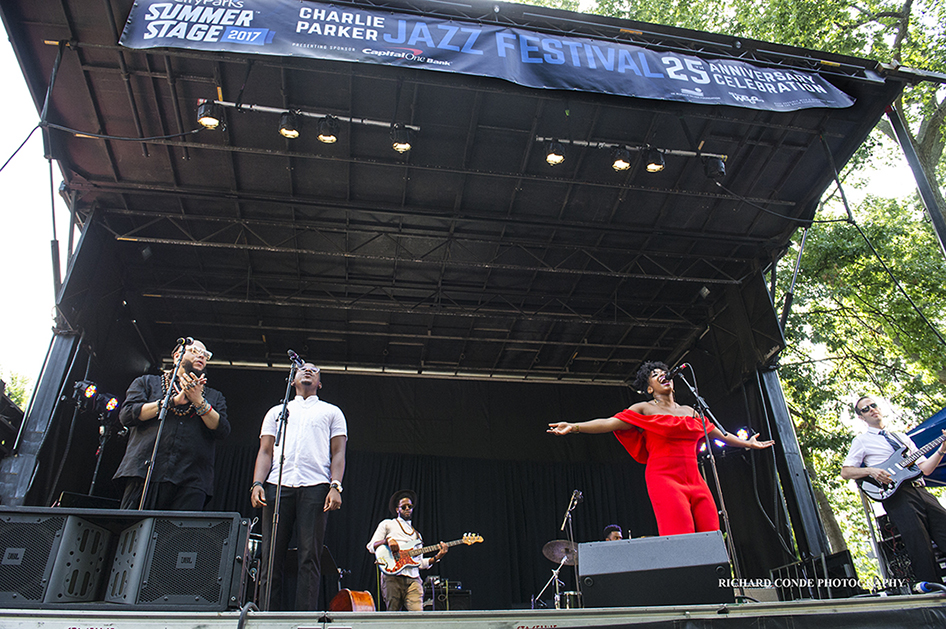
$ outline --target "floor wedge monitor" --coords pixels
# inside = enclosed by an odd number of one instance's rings
[[[597,542],[579,544],[578,565],[584,607],[625,607],[725,603],[734,603],[734,591],[728,582],[731,577],[730,564],[721,533],[717,531],[704,533]]]

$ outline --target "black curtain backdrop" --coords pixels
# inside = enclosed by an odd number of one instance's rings
[[[371,591],[377,600],[377,572],[365,547],[378,522],[387,516],[387,499],[397,489],[410,488],[418,493],[415,525],[429,544],[457,539],[470,531],[484,536],[483,544],[454,547],[432,572],[470,589],[473,609],[524,608],[548,579],[555,565],[541,554],[546,542],[567,537],[559,528],[572,491],[579,488],[585,498],[574,512],[575,541],[598,541],[606,524],[618,524],[636,536],[658,534],[643,478],[643,466],[633,461],[612,435],[574,435],[558,437],[545,433],[548,422],[581,420],[610,416],[641,398],[625,387],[516,382],[476,381],[323,373],[322,399],[340,406],[347,417],[349,437],[342,510],[330,514],[327,544],[338,565],[351,572],[342,585],[352,589]],[[730,514],[737,551],[744,577],[767,577],[769,569],[793,560],[783,549],[791,544],[776,483],[773,452],[728,451],[718,460],[723,491]],[[212,366],[208,371],[209,383],[226,395],[233,433],[218,446],[214,496],[207,508],[217,511],[237,511],[248,517],[259,517],[248,502],[262,416],[285,392],[285,372],[253,371]],[[87,493],[94,463],[97,422],[80,419],[69,447],[58,441],[56,465],[65,457],[66,469],[56,489]],[[730,431],[749,423],[765,437],[772,433],[752,385],[712,401],[717,416],[724,417]],[[118,497],[122,484],[110,480],[125,448],[123,439],[107,443],[95,494]],[[330,598],[338,585],[334,575],[325,575],[323,592]],[[561,572],[567,591],[575,588],[575,572],[569,567]],[[720,390],[708,375],[703,390]],[[59,422],[60,432],[67,433],[68,419]],[[700,373],[713,374],[709,367],[697,367]]]
[[[606,524],[619,524],[635,537],[658,534],[643,477],[644,467],[632,460],[612,435],[574,435],[558,437],[545,433],[548,422],[581,420],[612,415],[640,398],[628,388],[615,387],[360,376],[326,373],[320,397],[343,408],[350,428],[343,509],[330,515],[327,543],[339,567],[352,571],[343,586],[377,593],[377,572],[365,547],[379,520],[388,517],[387,500],[397,489],[410,488],[419,493],[414,523],[428,544],[457,539],[467,532],[476,532],[486,539],[481,545],[454,547],[434,572],[471,590],[474,609],[507,609],[527,606],[556,566],[541,554],[547,541],[568,537],[560,528],[572,490],[580,489],[585,499],[572,516],[575,539],[579,542],[600,540]],[[775,482],[773,452],[728,451],[717,460],[743,573],[767,577],[769,568],[791,562],[773,530],[785,526]],[[235,432],[218,454],[217,491],[210,508],[254,515],[248,499],[262,416],[286,387],[283,373],[218,370],[215,378],[228,381],[227,397]],[[746,423],[739,417],[750,410],[747,393],[741,389],[722,406],[732,430]],[[567,590],[575,589],[574,570],[562,570]],[[752,426],[766,434],[765,417],[757,417]],[[256,394],[257,390],[270,393],[265,405]],[[705,468],[712,490],[716,493],[710,470]]]

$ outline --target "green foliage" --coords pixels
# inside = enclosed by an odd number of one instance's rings
[[[20,409],[25,411],[26,405],[32,393],[33,386],[31,380],[27,377],[21,374],[13,372],[5,372],[0,366],[0,378],[4,381],[6,385],[4,394],[12,400]]]

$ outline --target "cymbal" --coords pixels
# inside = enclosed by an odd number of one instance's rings
[[[564,557],[565,559],[564,565],[575,565],[577,560],[577,545],[567,540],[552,540],[545,544],[542,551],[544,556],[548,559],[556,563],[561,563]]]

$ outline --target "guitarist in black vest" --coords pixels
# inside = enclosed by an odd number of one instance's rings
[[[419,569],[428,569],[438,562],[449,549],[442,541],[437,548],[437,554],[432,557],[424,557],[419,554],[411,558],[407,552],[424,546],[420,533],[413,528],[412,517],[416,494],[410,490],[400,490],[392,495],[389,501],[389,510],[396,517],[381,521],[367,546],[368,550],[376,555],[381,571],[381,591],[388,611],[422,611],[423,586],[419,574]],[[423,551],[432,552],[424,547]]]
[[[900,448],[907,447],[907,455],[918,448],[905,434],[886,431],[882,409],[873,398],[864,395],[854,405],[854,411],[868,426],[867,431],[855,437],[850,450],[842,465],[841,476],[845,479],[854,479],[865,484],[869,483],[889,489],[899,483],[894,492],[881,501],[889,518],[897,528],[905,545],[916,578],[921,581],[942,583],[939,567],[936,563],[931,543],[932,539],[942,551],[946,553],[946,511],[936,498],[926,490],[922,477],[933,472],[943,459],[946,442],[927,457],[920,457],[915,464],[921,474],[916,480],[899,481],[900,470],[886,463]]]

